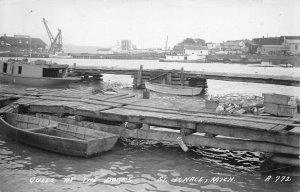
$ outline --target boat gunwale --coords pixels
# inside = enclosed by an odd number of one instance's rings
[[[184,85],[183,86],[179,85],[174,85],[162,84],[149,82],[145,82],[146,85],[146,83],[148,84],[156,86],[165,87],[179,89],[189,90],[193,90],[197,89],[197,90],[201,89],[202,91],[202,88],[198,87],[188,87]]]
[[[66,137],[55,136],[42,133],[40,133],[28,130],[25,130],[14,126],[9,123],[1,117],[0,116],[0,121],[7,125],[13,129],[17,131],[29,133],[34,135],[38,135],[38,136],[54,138],[59,140],[68,141],[74,141],[79,142],[83,144],[89,144],[89,141],[96,140],[98,140],[94,138],[90,140],[86,140],[82,139],[83,140],[78,139],[64,138]],[[47,127],[44,127],[44,129],[47,129]]]

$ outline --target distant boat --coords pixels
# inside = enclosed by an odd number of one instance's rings
[[[35,147],[49,151],[68,155],[86,157],[106,151],[108,151],[112,149],[120,136],[109,133],[73,125],[65,124],[45,119],[25,115],[10,113],[5,113],[0,119],[0,131],[16,141]]]
[[[159,61],[162,62],[174,62],[191,63],[202,63],[206,62],[206,56],[204,55],[192,55],[182,54],[178,54],[176,55],[168,55],[164,56],[167,58],[160,58]]]
[[[54,54],[49,54],[49,58],[58,58],[65,59],[69,59],[73,58],[73,56],[66,53],[58,52]]]
[[[68,65],[63,65],[42,60],[38,60],[30,62],[29,63],[27,59],[23,60],[10,60],[4,61],[0,61],[0,82],[17,84],[30,86],[41,87],[67,87],[71,83],[78,82],[82,78],[72,77],[67,77],[68,69]]]
[[[155,83],[145,82],[145,86],[147,90],[148,89],[152,91],[169,94],[177,95],[190,96],[199,95],[201,92],[203,88],[196,87],[192,87],[175,85],[159,84]]]
[[[262,61],[261,64],[250,64],[246,66],[253,67],[279,67],[279,65],[273,65],[272,62],[266,62]]]
[[[295,67],[291,64],[280,64],[280,67],[287,68],[292,68]]]

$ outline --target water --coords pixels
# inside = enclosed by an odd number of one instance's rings
[[[259,152],[233,151],[205,148],[190,148],[189,152],[184,153],[178,145],[170,143],[159,143],[151,141],[123,140],[111,151],[89,159],[65,156],[47,152],[17,143],[0,134],[0,192],[31,191],[114,191],[118,192],[129,191],[185,191],[189,192],[198,191],[242,192],[251,191],[281,192],[300,191],[300,178],[292,175],[293,170],[285,170],[287,178],[283,176],[281,170],[273,172],[267,172],[260,168],[264,160]],[[75,62],[79,65],[91,66],[126,67],[138,68],[141,64],[146,68],[179,69],[183,66],[186,70],[202,70],[224,72],[269,74],[299,76],[300,68],[251,68],[244,65],[220,64],[159,63],[158,61],[102,60],[95,60],[74,59],[70,60],[57,60],[61,63],[71,64]],[[208,80],[208,95],[222,95],[226,94],[239,95],[260,95],[265,92],[286,93],[299,96],[299,88],[251,83],[231,82]],[[130,76],[104,75],[104,81],[123,87],[131,86],[132,80]],[[179,97],[182,102],[195,99],[195,97]],[[155,97],[162,97],[171,100],[178,97],[155,95]],[[180,182],[179,178],[182,179],[189,178],[189,181]],[[64,182],[68,178],[70,182]],[[222,177],[225,181],[219,181]]]
[[[197,71],[220,72],[228,73],[247,74],[276,75],[281,76],[285,76],[300,77],[300,68],[292,68],[270,67],[249,67],[246,65],[234,64],[212,63],[168,63],[160,62],[156,60],[103,60],[99,59],[95,60],[79,59],[47,59],[54,62],[55,62],[68,64],[72,66],[74,62],[78,66],[96,66],[115,67],[139,69],[142,64],[144,69],[176,69],[180,70],[182,66],[186,70]],[[262,93],[270,93],[287,94],[296,96],[300,96],[300,87],[284,86],[279,85],[265,84],[241,82],[237,82],[213,80],[208,80],[208,94],[213,95],[231,94],[232,93],[252,95],[262,96]],[[120,76],[112,75],[104,75],[104,80],[109,81],[116,82],[120,82],[125,86],[132,86],[132,77],[124,75]]]

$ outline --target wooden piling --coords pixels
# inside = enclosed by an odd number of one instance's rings
[[[182,66],[180,74],[180,81],[182,87],[184,84],[185,79],[184,74],[184,69]]]
[[[167,74],[167,79],[166,83],[170,85],[172,85],[172,74],[173,73],[169,72]]]
[[[137,72],[137,85],[136,86],[138,89],[141,88],[142,82],[142,76],[143,72],[142,74],[143,69],[143,65],[140,65],[140,68]]]
[[[144,90],[143,91],[143,99],[149,99],[150,97],[150,91],[146,89]]]

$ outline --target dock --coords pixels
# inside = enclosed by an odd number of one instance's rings
[[[0,113],[9,112],[15,112],[26,113],[66,123],[83,126],[120,135],[125,138],[148,139],[159,141],[167,141],[189,146],[221,148],[231,150],[240,150],[264,152],[273,154],[272,159],[279,162],[299,166],[300,144],[300,121],[299,114],[292,118],[274,117],[268,117],[253,115],[228,115],[220,114],[200,108],[196,110],[175,107],[166,103],[162,103],[157,99],[142,99],[126,93],[120,93],[115,95],[91,94],[91,90],[87,89],[68,89],[64,90],[52,89],[27,90],[0,88]]]
[[[104,74],[129,75],[133,76],[133,82],[134,88],[141,89],[145,88],[145,82],[150,81],[156,83],[160,83],[174,85],[184,85],[194,87],[207,87],[207,79],[226,81],[244,82],[255,83],[260,83],[281,85],[290,86],[300,86],[300,77],[282,76],[269,75],[249,74],[222,73],[218,72],[196,71],[187,71],[182,68],[179,70],[151,69],[143,69],[143,66],[141,64],[140,69],[118,68],[97,67],[97,68],[84,67],[80,66],[71,68],[70,75],[77,76],[101,76]]]

